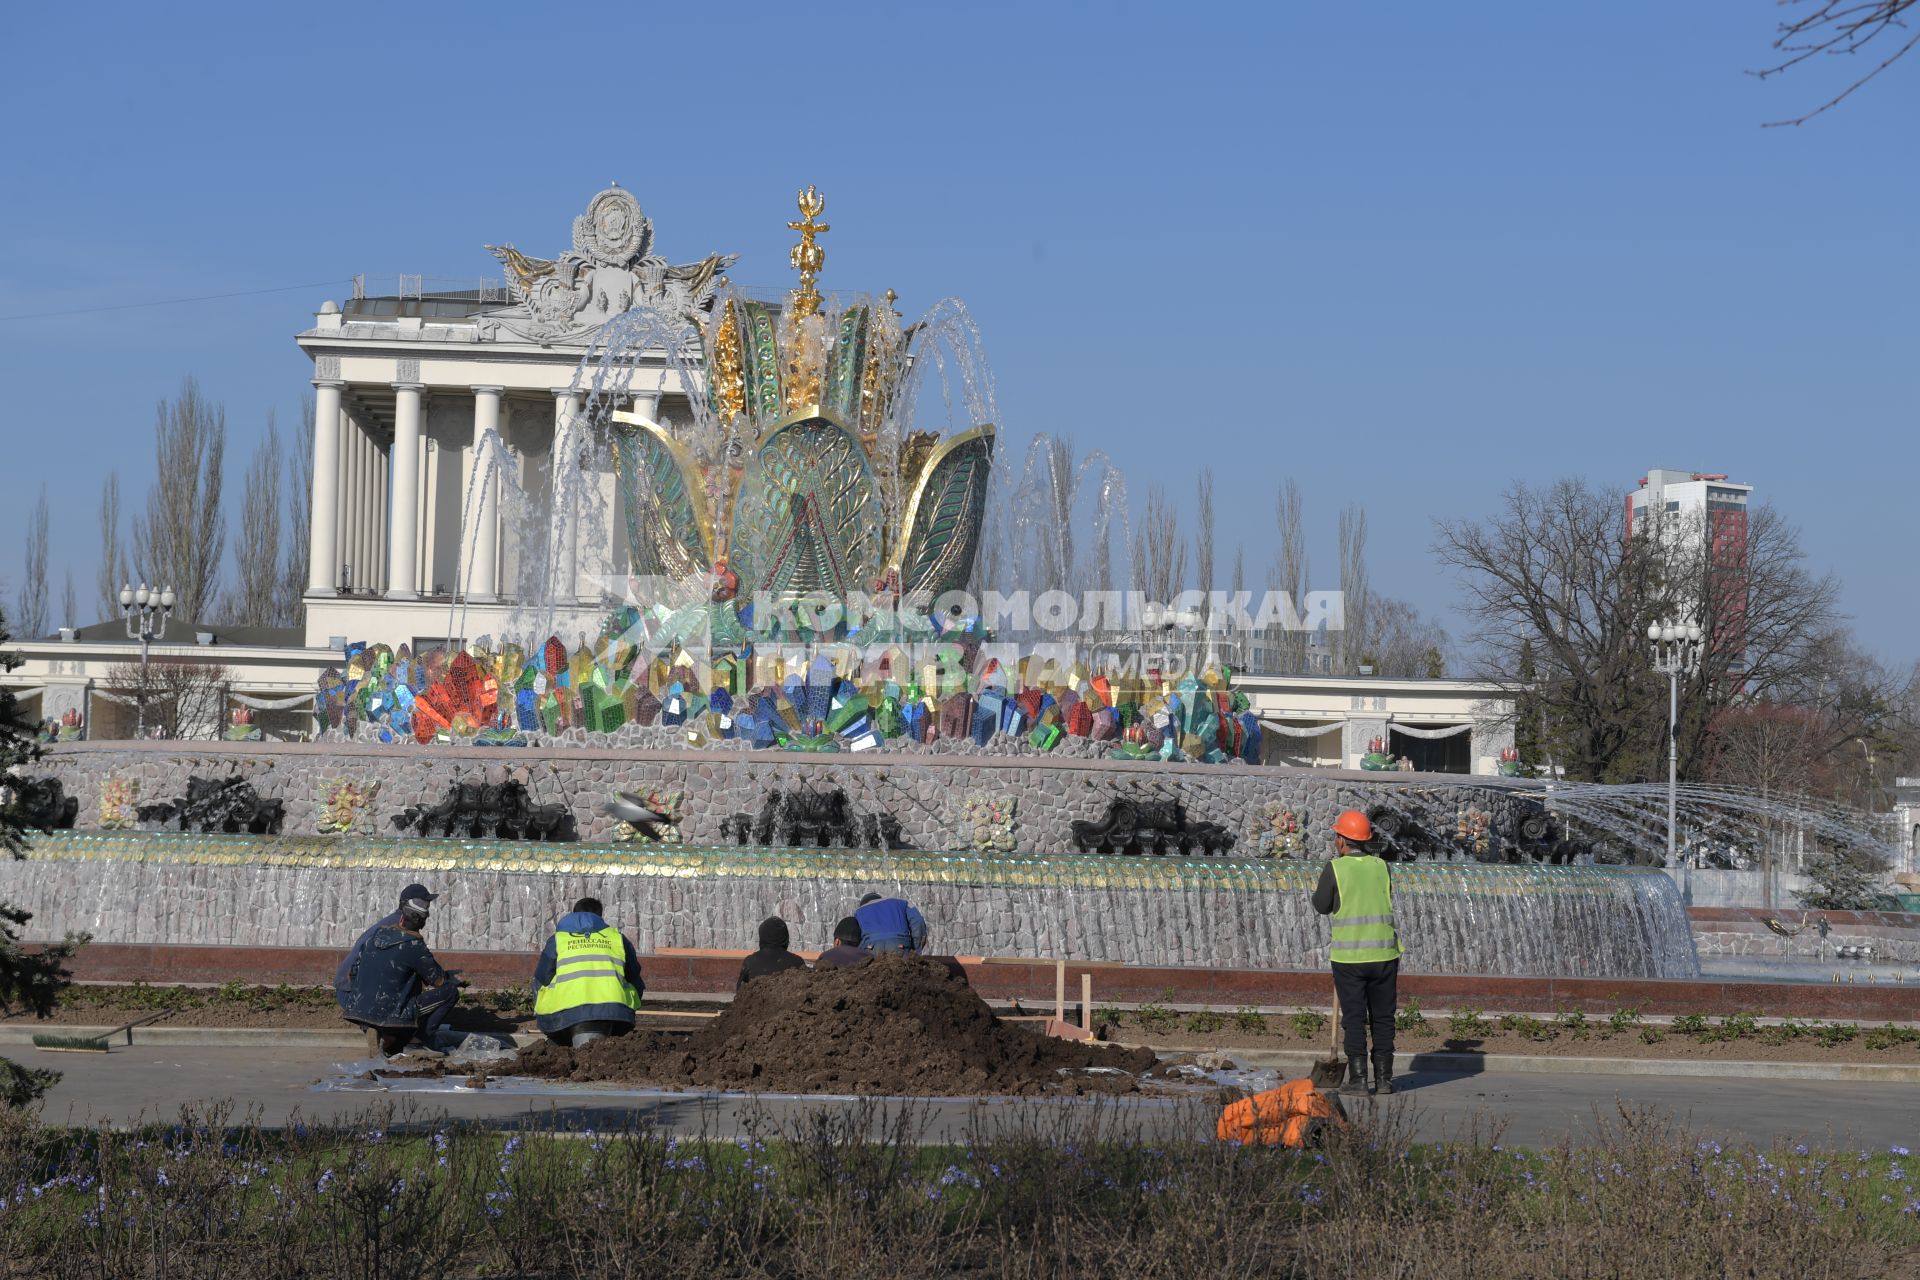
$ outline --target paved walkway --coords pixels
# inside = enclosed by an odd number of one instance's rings
[[[28,1054],[34,1062],[66,1073],[44,1104],[43,1116],[51,1122],[79,1124],[174,1120],[182,1104],[230,1099],[236,1118],[253,1109],[268,1124],[353,1117],[390,1102],[405,1117],[427,1122],[439,1116],[513,1125],[605,1127],[641,1116],[679,1132],[732,1136],[755,1103],[744,1097],[551,1089],[535,1094],[488,1091],[403,1092],[352,1080],[353,1065],[328,1048],[199,1048],[135,1045],[103,1054]],[[1411,1109],[1417,1134],[1430,1140],[1503,1125],[1502,1142],[1536,1146],[1591,1129],[1596,1113],[1611,1118],[1621,1102],[1667,1108],[1709,1136],[1769,1142],[1776,1139],[1834,1146],[1920,1145],[1920,1085],[1807,1081],[1671,1079],[1642,1076],[1417,1073],[1388,1105]],[[1141,1125],[1165,1133],[1207,1131],[1213,1112],[1177,1102],[1146,1100],[1121,1103]],[[919,1099],[931,1139],[958,1137],[977,1108],[1000,1114],[1015,1104]],[[837,1100],[777,1097],[756,1104],[778,1123],[790,1122]]]

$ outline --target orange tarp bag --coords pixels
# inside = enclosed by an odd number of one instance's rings
[[[1302,1148],[1327,1126],[1344,1126],[1346,1120],[1338,1101],[1321,1093],[1305,1078],[1238,1100],[1224,1108],[1215,1130],[1219,1141]]]

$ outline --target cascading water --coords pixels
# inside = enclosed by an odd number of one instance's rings
[[[428,871],[459,886],[435,944],[452,949],[498,949],[521,922],[550,920],[546,901],[591,892],[630,930],[639,949],[740,947],[770,911],[786,919],[798,938],[821,941],[864,894],[877,888],[907,896],[926,914],[939,953],[1252,969],[1322,969],[1327,961],[1328,922],[1308,902],[1320,867],[1302,862],[1071,856],[1052,858],[945,853],[599,845],[393,838],[58,831],[36,836],[29,856],[38,864],[84,860],[95,867],[91,890],[106,904],[154,898],[155,864],[191,864],[188,873],[225,895],[264,865],[305,880],[301,898],[317,908],[309,913],[243,913],[225,922],[220,940],[237,945],[311,945],[316,922],[359,918],[374,869]],[[1643,978],[1693,978],[1700,972],[1676,889],[1664,874],[1634,870],[1414,865],[1394,870],[1395,908],[1410,973]],[[43,875],[8,890],[21,907],[49,920],[74,914]]]

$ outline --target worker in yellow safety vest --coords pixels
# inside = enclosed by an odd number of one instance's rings
[[[1335,856],[1327,862],[1311,900],[1316,912],[1331,916],[1332,938],[1329,952],[1342,1021],[1349,1072],[1340,1092],[1391,1094],[1399,961],[1402,953],[1394,913],[1388,864],[1366,848],[1374,837],[1370,819],[1358,810],[1340,812],[1333,825]],[[1372,1029],[1372,1086],[1367,1077],[1367,1035]]]
[[[605,921],[600,900],[589,897],[578,900],[570,913],[561,918],[541,954],[533,978],[537,1026],[551,1041],[579,1048],[604,1036],[624,1034],[632,1030],[645,985],[633,943]]]

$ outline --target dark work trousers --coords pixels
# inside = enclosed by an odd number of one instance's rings
[[[414,1026],[375,1025],[369,1026],[379,1034],[381,1052],[388,1057],[400,1053],[411,1043],[417,1042],[431,1047],[435,1034],[445,1022],[457,1001],[459,989],[452,981],[441,987],[421,990],[410,1002],[402,1017],[410,1015],[414,1018]]]
[[[1351,1060],[1364,1062],[1367,1057],[1367,1030],[1371,1028],[1374,1054],[1392,1054],[1394,1046],[1399,959],[1383,961],[1331,964],[1342,1017],[1345,1055]]]
[[[444,1023],[457,1001],[459,989],[452,981],[441,987],[424,990],[418,996],[415,1005],[415,1013],[420,1023],[415,1037],[422,1043],[431,1044],[434,1034]]]

